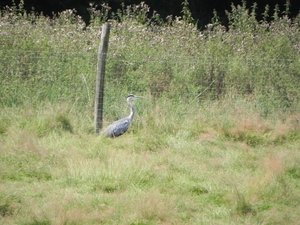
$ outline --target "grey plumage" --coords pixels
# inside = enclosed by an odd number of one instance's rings
[[[135,109],[132,102],[134,99],[141,98],[140,96],[136,96],[132,94],[129,94],[127,98],[127,102],[129,107],[130,107],[130,114],[129,116],[118,120],[112,123],[109,127],[105,129],[104,134],[104,135],[108,137],[115,138],[125,133],[128,129],[129,128],[134,117],[135,111]]]

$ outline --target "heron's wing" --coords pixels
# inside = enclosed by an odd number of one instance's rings
[[[130,125],[130,119],[128,118],[123,118],[119,120],[112,123],[104,132],[105,135],[111,137],[117,137],[121,135],[127,131]]]

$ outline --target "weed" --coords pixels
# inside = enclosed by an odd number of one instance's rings
[[[58,123],[58,127],[61,127],[64,131],[68,131],[72,133],[73,131],[73,129],[69,119],[64,115],[59,115],[55,118],[57,123]]]
[[[10,205],[6,203],[2,205],[0,205],[0,215],[3,217],[12,215],[13,211],[13,210],[10,206]]]
[[[245,196],[238,191],[236,191],[236,207],[235,209],[238,214],[243,215],[251,214],[255,215],[256,213],[256,212],[252,205],[246,200]]]
[[[196,195],[200,195],[203,194],[208,193],[208,190],[206,188],[202,187],[193,186],[195,187],[191,187],[190,191]]]
[[[293,166],[293,167],[287,170],[286,172],[288,177],[292,178],[293,179],[299,179],[300,177],[300,168],[297,166]]]

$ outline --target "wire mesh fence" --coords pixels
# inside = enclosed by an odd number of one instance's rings
[[[213,57],[196,55],[164,54],[155,52],[155,47],[151,48],[152,44],[149,42],[151,54],[147,54],[148,49],[138,52],[123,54],[122,47],[118,49],[111,47],[107,56],[104,110],[108,111],[112,109],[113,102],[122,102],[128,93],[133,93],[149,96],[154,99],[167,98],[175,104],[182,100],[193,103],[189,106],[197,108],[202,101],[217,101],[242,99],[258,111],[266,114],[276,110],[299,111],[300,79],[300,62],[296,59],[269,58],[221,57]],[[37,105],[44,102],[57,103],[66,103],[71,104],[79,111],[93,110],[95,94],[95,83],[97,68],[97,55],[96,51],[60,52],[43,51],[11,50],[0,50],[0,65],[1,81],[0,96],[1,106],[16,106],[24,104]],[[115,28],[113,34],[114,42],[118,41],[118,44],[126,42],[120,34],[116,39],[116,35],[119,31]],[[112,110],[117,113],[120,108]]]
[[[77,108],[86,107],[91,107],[93,96],[94,98],[94,75],[96,70],[95,63],[95,55],[81,54],[77,54],[62,52],[58,53],[50,52],[16,51],[0,51],[1,57],[0,69],[1,71],[1,105],[4,106],[22,105],[22,103],[36,105],[44,101],[56,103],[61,102],[68,102],[74,104]]]
[[[181,58],[174,56],[164,56],[159,58],[146,60],[141,57],[141,60],[127,61],[116,55],[108,55],[107,62],[106,88],[109,98],[113,96],[118,92],[124,94],[130,92],[149,93],[154,97],[183,98],[190,99],[221,100],[225,98],[245,98],[261,107],[269,106],[275,109],[297,109],[299,102],[299,80],[298,63],[290,60],[282,61],[258,59],[249,59],[237,62],[234,66],[223,59],[199,58]],[[95,82],[97,63],[96,54],[83,54],[21,51],[0,51],[1,57],[0,69],[1,73],[1,106],[7,106],[18,105],[24,103],[34,105],[44,101],[55,102],[70,102],[80,109],[92,108],[94,102]],[[230,74],[234,70],[234,75]]]

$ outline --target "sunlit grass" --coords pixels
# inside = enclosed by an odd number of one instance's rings
[[[94,134],[93,116],[94,86],[100,30],[100,25],[107,19],[104,12],[97,12],[91,7],[92,23],[87,28],[73,10],[66,10],[52,20],[43,16],[28,15],[16,8],[1,13],[0,40],[3,47],[0,52],[1,75],[0,148],[0,224],[130,224],[134,225],[167,224],[295,224],[299,221],[300,177],[300,117],[298,108],[299,42],[299,33],[296,19],[290,22],[287,10],[282,17],[275,17],[271,24],[255,21],[255,12],[249,11],[244,3],[239,7],[232,6],[232,13],[228,15],[230,25],[227,32],[214,15],[213,23],[202,31],[187,22],[193,19],[189,17],[171,19],[165,23],[155,14],[149,21],[147,15],[147,5],[131,6],[119,12],[119,21],[109,20],[112,25],[107,64],[104,109],[104,126],[121,117],[128,115],[125,97],[128,93],[140,94],[146,97],[136,102],[136,115],[129,130],[117,139],[110,139]]]
[[[299,114],[285,119],[263,118],[249,112],[245,119],[242,105],[238,105],[241,110],[233,115],[230,111],[212,115],[218,108],[203,108],[192,114],[187,114],[178,118],[176,113],[171,113],[167,110],[167,105],[157,105],[143,115],[138,115],[128,133],[116,139],[110,139],[87,132],[92,124],[78,124],[76,114],[67,113],[69,109],[68,105],[60,106],[48,105],[46,110],[30,108],[18,111],[8,109],[10,117],[3,117],[7,122],[1,136],[1,155],[0,160],[1,172],[0,199],[1,221],[6,224],[25,223],[48,224],[100,224],[209,224],[271,223],[283,221],[291,224],[299,219],[295,210],[300,195],[298,182],[299,176],[299,136],[290,134],[299,130]],[[72,127],[72,131],[61,125],[62,121],[68,121],[68,127]],[[58,119],[58,115],[64,115],[64,120]],[[46,120],[48,126],[40,126]],[[270,215],[276,211],[276,219]],[[170,124],[177,120],[176,126]],[[30,119],[24,126],[24,120]],[[276,141],[279,135],[281,141]]]

